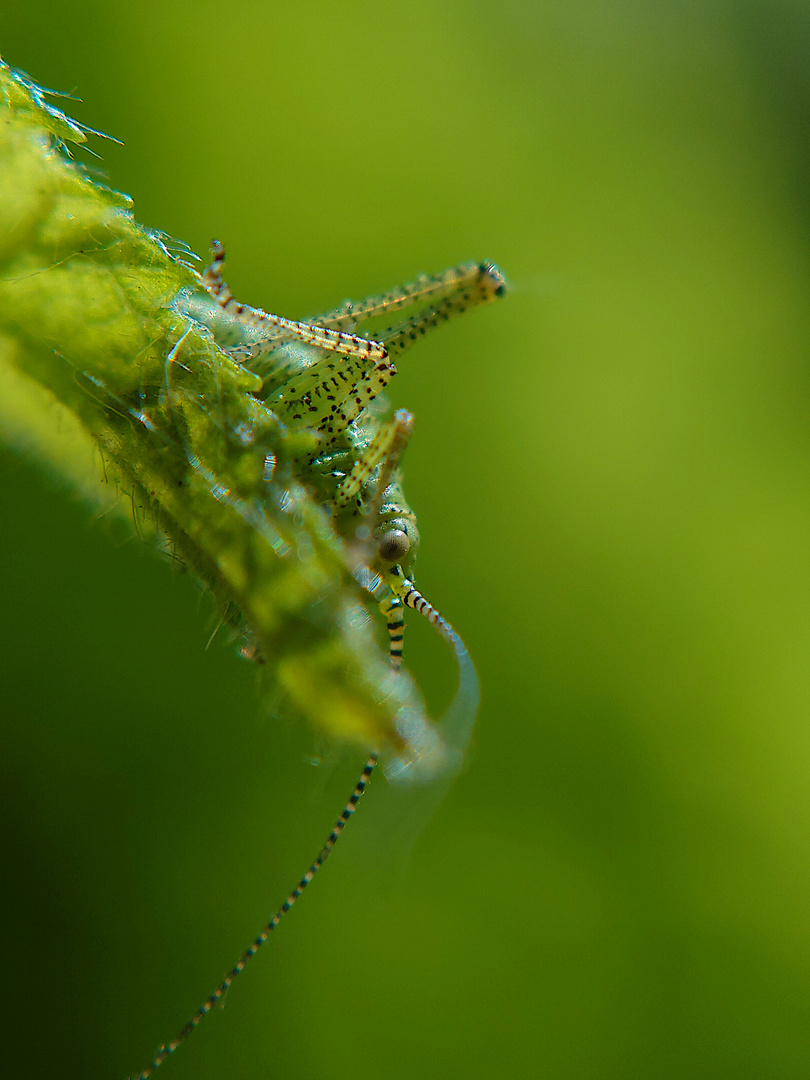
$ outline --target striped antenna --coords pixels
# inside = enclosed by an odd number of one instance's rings
[[[130,1080],[147,1080],[162,1063],[184,1043],[207,1013],[220,1002],[235,979],[244,969],[249,961],[254,957],[284,916],[293,906],[326,861],[354,812],[360,799],[377,764],[377,755],[371,755],[368,759],[350,797],[317,857],[295,887],[258,936],[245,951],[220,984],[204,1002],[179,1033],[174,1040],[161,1046],[150,1065]]]
[[[459,682],[455,697],[438,724],[444,745],[442,771],[449,776],[455,775],[461,767],[475,722],[480,699],[480,688],[476,671],[464,642],[452,626],[402,573],[399,566],[393,566],[386,572],[385,579],[392,592],[392,597],[381,606],[386,617],[389,636],[389,656],[394,667],[400,667],[401,661],[404,620],[404,608],[409,608],[421,614],[451,645],[457,662]],[[435,776],[435,768],[429,764],[420,771],[418,755],[413,758],[394,759],[386,764],[385,772],[387,779],[421,782]]]

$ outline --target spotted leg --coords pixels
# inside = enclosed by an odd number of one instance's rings
[[[347,302],[334,310],[313,317],[312,323],[335,330],[354,329],[371,320],[422,304],[421,310],[383,329],[374,329],[374,337],[384,343],[391,356],[402,352],[431,329],[479,305],[503,296],[506,291],[505,277],[493,263],[464,264],[434,276],[424,276],[391,292],[359,302]]]
[[[261,338],[251,343],[235,346],[226,351],[242,364],[276,348],[280,342],[295,340],[345,355],[369,359],[382,359],[387,352],[382,344],[333,329],[289,320],[237,302],[221,275],[226,253],[222,244],[215,240],[212,244],[212,261],[201,276],[201,283],[223,310],[246,327],[261,331]]]

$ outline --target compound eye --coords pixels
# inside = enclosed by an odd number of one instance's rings
[[[387,531],[379,540],[379,555],[382,561],[394,564],[399,563],[407,556],[411,546],[410,539],[404,531],[397,529]]]

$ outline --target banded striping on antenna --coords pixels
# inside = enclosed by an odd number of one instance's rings
[[[478,686],[474,668],[461,638],[432,604],[418,591],[412,580],[419,539],[416,518],[402,491],[401,459],[413,431],[413,416],[403,409],[387,419],[368,409],[396,370],[390,358],[451,317],[504,294],[504,278],[492,263],[468,264],[356,304],[348,303],[307,323],[291,322],[236,302],[221,276],[225,250],[215,241],[211,262],[199,280],[220,309],[244,330],[261,334],[249,342],[225,346],[226,354],[263,379],[254,394],[284,426],[303,432],[302,450],[288,458],[287,484],[307,494],[300,497],[323,512],[343,546],[343,557],[354,578],[379,600],[388,635],[388,659],[394,680],[401,677],[406,607],[422,615],[452,645],[459,671],[459,689],[436,732],[417,705],[401,704],[395,739],[390,739],[387,775],[395,779],[424,779],[461,764],[478,706]],[[163,1045],[137,1080],[145,1080],[179,1047],[222,997],[324,864],[355,809],[385,747],[376,747],[366,762],[352,794],[316,859],[263,929],[172,1042]],[[366,338],[352,333],[367,322],[399,312],[419,303],[420,309]],[[264,660],[261,641],[253,642],[243,651],[254,660]],[[274,453],[269,485],[278,485],[277,457]],[[241,631],[249,638],[252,630],[246,617]]]

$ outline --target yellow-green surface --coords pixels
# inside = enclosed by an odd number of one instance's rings
[[[314,448],[318,436],[290,418],[292,391],[272,406],[257,399],[263,380],[216,348],[208,330],[180,315],[178,297],[204,293],[181,248],[173,260],[169,241],[135,223],[126,198],[100,185],[68,158],[88,137],[48,101],[54,97],[0,60],[0,341],[0,428],[9,443],[35,444],[40,460],[74,482],[91,505],[114,508],[139,520],[139,532],[157,532],[176,563],[214,594],[224,623],[242,638],[242,647],[267,659],[271,679],[300,718],[368,750],[419,755],[396,731],[400,709],[419,716],[421,708],[409,681],[396,677],[369,629],[361,598],[369,599],[352,576],[352,564],[330,520],[304,486],[311,475],[295,462]],[[82,477],[88,457],[96,462],[95,475]],[[272,484],[266,484],[267,462],[272,461]]]
[[[463,633],[477,661],[485,695],[469,769],[420,833],[399,819],[431,798],[374,784],[334,860],[262,957],[163,1072],[167,1078],[517,1077],[572,1078],[805,1077],[810,1073],[810,378],[808,149],[810,26],[803,3],[590,3],[295,6],[147,4],[120,8],[83,1],[18,11],[0,40],[2,55],[43,83],[83,95],[68,111],[127,145],[97,144],[114,187],[133,195],[137,218],[203,250],[213,234],[227,242],[236,295],[294,318],[468,258],[496,258],[514,286],[508,301],[453,325],[404,359],[390,397],[417,415],[406,480],[422,533],[419,585]],[[206,653],[212,609],[188,580],[78,504],[64,484],[6,451],[2,452],[2,837],[3,1072],[16,1077],[122,1078],[139,1069],[199,1004],[313,855],[360,767],[259,698],[251,669],[216,641]],[[407,653],[430,700],[439,708],[452,689],[451,664],[436,637],[414,626]]]

